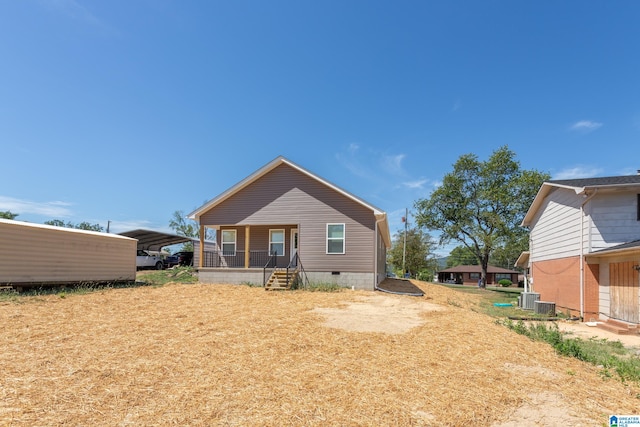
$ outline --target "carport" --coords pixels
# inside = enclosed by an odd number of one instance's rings
[[[162,247],[191,241],[195,240],[192,238],[178,235],[155,231],[142,229],[137,229],[135,230],[119,233],[120,235],[132,238],[138,240],[137,248],[143,250],[160,251]]]

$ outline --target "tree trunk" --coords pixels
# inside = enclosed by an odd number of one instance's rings
[[[487,282],[487,277],[488,263],[489,259],[488,255],[483,255],[481,265],[482,269],[481,278],[482,284],[481,288],[486,288]]]

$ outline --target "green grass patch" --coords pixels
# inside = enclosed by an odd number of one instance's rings
[[[106,289],[121,288],[140,286],[139,282],[82,282],[84,283],[61,285],[35,286],[29,287],[19,292],[15,290],[4,290],[0,291],[0,302],[6,302],[21,303],[27,301],[28,298],[34,298],[43,296],[56,295],[62,298],[74,295],[82,295],[98,291],[102,291]]]
[[[305,287],[301,287],[300,289],[305,291],[316,292],[340,292],[346,289],[334,283],[324,282],[311,282]]]
[[[182,284],[197,283],[198,279],[193,268],[191,267],[176,267],[166,270],[153,270],[140,275],[138,281],[140,281],[153,286],[161,286],[170,283],[180,283]]]
[[[528,325],[521,321],[501,320],[497,322],[522,335],[526,336],[535,341],[547,342],[561,355],[572,357],[601,367],[603,377],[611,377],[616,374],[622,382],[631,381],[640,383],[640,357],[624,347],[620,341],[610,341],[606,339],[592,338],[588,340],[577,338],[568,338],[561,332],[556,324],[550,324],[532,323]]]

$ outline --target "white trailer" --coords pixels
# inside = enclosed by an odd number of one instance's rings
[[[137,240],[119,235],[30,223],[19,221],[0,219],[0,285],[10,285],[16,287],[43,285],[134,281],[136,277],[136,254]]]

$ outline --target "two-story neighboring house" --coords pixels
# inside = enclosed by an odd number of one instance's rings
[[[358,197],[344,190],[283,157],[278,157],[191,213],[189,217],[199,224],[203,237],[205,228],[216,230],[217,251],[206,250],[203,244],[195,257],[195,264],[201,281],[213,283],[243,283],[264,284],[266,267],[272,261],[274,268],[284,269],[291,265],[301,266],[309,281],[317,283],[331,283],[346,287],[374,290],[386,276],[386,252],[391,244],[386,213]]]
[[[640,323],[639,279],[640,259],[640,175],[547,181],[542,185],[523,221],[522,225],[530,229],[530,240],[528,258],[529,272],[533,290],[540,294],[540,300],[556,302],[556,310],[578,315],[585,320],[615,320],[636,324]]]

